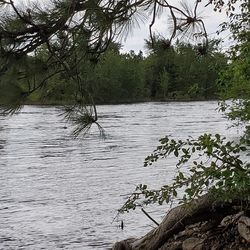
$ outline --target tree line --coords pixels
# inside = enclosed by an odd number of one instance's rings
[[[145,56],[142,51],[136,53],[133,51],[126,53],[121,53],[121,45],[118,43],[111,43],[106,52],[99,57],[97,61],[89,60],[75,68],[74,74],[81,79],[81,87],[87,92],[91,94],[95,102],[99,104],[156,100],[203,100],[216,99],[218,96],[218,90],[217,83],[220,71],[226,68],[227,64],[227,59],[225,54],[219,50],[218,46],[219,42],[214,40],[210,41],[206,50],[202,50],[201,45],[195,46],[190,44],[177,41],[175,45],[171,46],[167,46],[167,41],[163,39],[155,37],[154,48],[147,39],[145,45],[147,53]],[[29,97],[28,102],[49,103],[67,103],[74,102],[76,98],[76,91],[77,87],[64,72],[51,77],[41,89]],[[36,57],[42,61],[47,60],[48,52],[43,48],[36,52]],[[27,60],[34,60],[32,57]],[[81,96],[77,97],[80,101]]]

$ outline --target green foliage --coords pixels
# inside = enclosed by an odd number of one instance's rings
[[[0,97],[0,102],[5,103],[8,96],[6,92],[11,93],[11,90],[7,91],[4,86],[7,84],[10,88],[16,85],[20,90],[18,95],[24,94],[23,103],[27,102],[67,104],[81,103],[84,99],[89,105],[91,102],[90,94],[96,103],[108,103],[131,102],[140,100],[159,99],[183,99],[187,100],[194,99],[207,99],[216,97],[216,81],[219,70],[226,66],[226,58],[222,53],[218,52],[216,46],[212,47],[205,56],[200,57],[197,53],[196,47],[189,44],[179,43],[166,49],[161,50],[161,46],[154,50],[145,58],[141,52],[135,54],[133,50],[128,53],[122,54],[120,52],[121,44],[111,43],[109,49],[98,58],[98,63],[94,64],[86,54],[84,63],[76,65],[75,61],[80,61],[80,52],[82,49],[82,45],[76,45],[75,52],[69,57],[64,58],[63,65],[59,64],[49,55],[49,51],[45,46],[41,46],[36,52],[36,56],[30,56],[14,61],[1,79],[0,89],[2,94]],[[18,96],[14,96],[10,101],[18,100]],[[162,41],[155,40],[156,45]],[[58,42],[53,46],[57,46]]]
[[[244,156],[247,152],[246,141],[241,140],[240,144],[229,141],[217,134],[213,136],[210,134],[204,134],[197,139],[175,140],[168,137],[162,138],[159,145],[154,152],[145,159],[144,167],[148,167],[162,159],[173,156],[177,158],[177,165],[176,163],[177,174],[170,185],[165,185],[157,189],[151,190],[145,185],[141,184],[137,186],[136,190],[122,207],[121,211],[127,211],[130,209],[134,209],[138,206],[146,205],[152,203],[157,203],[161,204],[170,202],[174,199],[180,200],[180,203],[185,203],[197,198],[204,194],[209,192],[214,195],[215,199],[225,201],[231,201],[237,198],[246,201],[250,201],[250,163],[244,160]]]
[[[132,53],[126,54],[121,54],[110,50],[102,56],[100,60],[98,65],[96,66],[92,76],[93,93],[96,101],[100,103],[120,102],[128,100],[132,101],[143,97],[143,89],[144,87],[143,82],[144,74],[142,66],[143,58],[139,58],[140,54],[136,55]]]
[[[220,70],[226,67],[226,56],[218,51],[218,45],[217,41],[211,41],[209,42],[206,55],[201,56],[198,53],[197,47],[190,44],[188,44],[177,42],[175,46],[165,47],[161,45],[165,42],[159,38],[158,41],[155,37],[155,47],[153,49],[148,45],[149,55],[145,60],[145,66],[146,70],[145,75],[147,85],[150,90],[151,97],[156,98],[163,97],[167,99],[207,99],[216,98],[217,88],[216,83]],[[147,45],[150,41],[146,41]]]
[[[246,132],[250,132],[248,128],[250,119],[250,33],[249,29],[250,11],[250,5],[249,1],[243,1],[240,6],[242,11],[238,14],[230,14],[230,22],[222,24],[222,29],[230,29],[232,33],[232,36],[236,43],[230,50],[230,62],[226,69],[221,72],[220,77],[219,83],[220,95],[223,101],[222,101],[220,106],[221,110],[227,114],[228,118],[236,122],[236,124],[245,123],[246,127]],[[229,98],[232,102],[226,102]]]

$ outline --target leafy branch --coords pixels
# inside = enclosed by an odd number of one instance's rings
[[[178,159],[176,166],[178,173],[174,178],[172,184],[163,186],[158,189],[151,190],[145,185],[141,184],[137,186],[135,192],[131,195],[123,206],[120,211],[126,211],[137,208],[135,207],[154,203],[162,204],[171,202],[174,199],[179,199],[180,203],[186,203],[198,198],[207,193],[212,194],[217,200],[221,200],[227,202],[232,200],[237,197],[241,197],[241,200],[250,201],[249,193],[250,189],[250,163],[242,160],[245,150],[247,152],[246,141],[242,139],[239,144],[231,141],[226,141],[226,138],[219,135],[204,134],[197,139],[175,140],[168,137],[162,138],[159,145],[154,152],[145,159],[144,166],[147,167],[152,165],[159,160],[164,159],[172,155]]]

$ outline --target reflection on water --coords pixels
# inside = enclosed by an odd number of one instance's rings
[[[70,135],[70,127],[62,121],[57,108],[51,107],[26,106],[21,113],[10,118],[0,117],[0,237],[0,249],[87,249],[109,249],[112,243],[117,240],[133,236],[139,236],[150,230],[153,225],[140,211],[122,216],[125,227],[122,232],[119,226],[121,217],[111,223],[118,209],[137,183],[148,183],[152,186],[158,186],[169,181],[175,172],[174,163],[171,159],[157,168],[142,168],[143,160],[154,148],[158,143],[158,138],[168,135],[178,138],[185,138],[189,135],[195,137],[205,132],[222,133],[232,139],[239,137],[236,129],[227,130],[228,121],[215,111],[217,102],[190,102],[188,103],[150,103],[126,105],[111,105],[99,107],[100,121],[106,132],[107,136],[106,140],[101,140],[95,130],[85,140],[73,140]],[[159,221],[164,214],[166,208],[160,207],[151,207],[147,209],[153,217]]]

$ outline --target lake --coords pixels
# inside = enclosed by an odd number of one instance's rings
[[[100,122],[106,133],[105,141],[99,137],[96,128],[92,129],[90,134],[86,138],[76,140],[71,137],[72,127],[63,121],[58,108],[49,106],[25,106],[20,114],[9,117],[0,116],[0,249],[50,250],[61,249],[75,249],[87,250],[96,249],[110,249],[114,242],[129,237],[137,237],[146,233],[155,225],[139,210],[116,217],[118,210],[137,184],[144,183],[156,188],[162,184],[169,183],[175,172],[174,159],[164,161],[156,167],[144,168],[143,163],[144,158],[153,151],[158,144],[158,140],[166,135],[183,139],[189,136],[196,137],[203,133],[221,133],[231,139],[238,139],[240,131],[235,128],[227,129],[231,125],[222,114],[216,111],[217,101],[201,102],[146,103],[123,105],[103,105],[98,107]],[[168,207],[151,206],[145,210],[159,222],[164,215]],[[119,227],[121,219],[124,221],[124,231]]]

